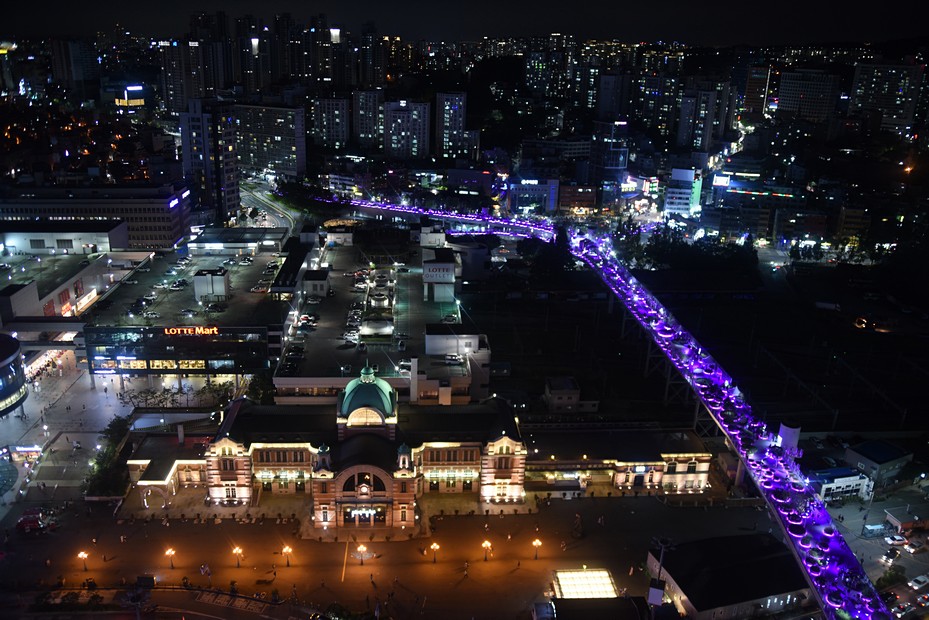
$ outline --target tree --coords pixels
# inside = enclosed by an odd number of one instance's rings
[[[271,379],[269,372],[265,371],[254,374],[249,382],[246,392],[246,397],[260,404],[274,404],[275,387]]]

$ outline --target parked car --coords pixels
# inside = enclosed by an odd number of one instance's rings
[[[913,578],[907,585],[911,588],[915,590],[919,590],[926,586],[929,582],[929,575],[925,574]]]
[[[143,315],[145,318],[154,319],[160,318],[161,315],[157,312],[151,311],[145,311]]]
[[[138,281],[134,279],[123,279],[121,282],[128,285],[133,285],[138,284]]]
[[[885,537],[885,541],[888,545],[899,546],[906,545],[908,542],[907,538],[900,535],[893,535]]]
[[[317,296],[311,296],[306,299],[307,303],[315,305],[315,304],[319,304],[321,300],[321,298]]]

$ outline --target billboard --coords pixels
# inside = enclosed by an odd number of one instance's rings
[[[453,263],[425,263],[423,267],[423,283],[454,283],[455,279],[455,268]]]

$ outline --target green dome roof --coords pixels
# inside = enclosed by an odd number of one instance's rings
[[[393,417],[396,398],[393,388],[385,381],[376,377],[372,368],[366,365],[361,371],[360,377],[349,382],[344,391],[340,413],[341,417],[346,417],[354,411],[364,407],[373,408],[380,412],[387,418]]]

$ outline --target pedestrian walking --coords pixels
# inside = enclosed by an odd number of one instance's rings
[[[373,585],[374,582],[373,577],[373,573],[371,574],[370,575],[370,580]]]

